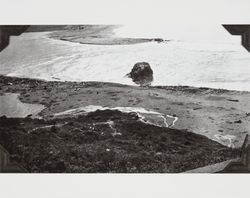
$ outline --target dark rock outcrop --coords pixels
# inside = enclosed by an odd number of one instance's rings
[[[160,38],[156,38],[153,40],[159,43],[165,42],[164,41],[164,39]]]
[[[139,62],[135,64],[130,73],[127,74],[128,77],[132,78],[133,82],[140,85],[141,86],[147,86],[151,84],[153,80],[153,71],[150,66],[149,63],[145,62]]]

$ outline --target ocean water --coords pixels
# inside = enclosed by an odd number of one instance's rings
[[[172,40],[170,42],[162,43],[151,42],[131,45],[91,45],[74,43],[52,39],[48,38],[48,33],[25,33],[18,37],[12,37],[10,45],[0,53],[0,74],[12,76],[35,78],[50,80],[75,81],[100,81],[113,82],[134,85],[131,79],[124,76],[130,72],[133,66],[136,62],[147,61],[151,66],[154,73],[154,80],[152,85],[186,85],[200,87],[222,88],[234,90],[245,90],[250,91],[250,53],[241,46],[239,37],[230,35],[223,27],[217,26],[212,28],[208,27],[201,30],[196,26],[179,28],[161,27],[163,26],[139,28],[134,26],[125,26],[115,31],[116,35],[122,37],[151,38],[158,37]]]

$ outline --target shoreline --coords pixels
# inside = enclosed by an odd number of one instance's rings
[[[204,87],[200,87],[185,85],[151,85],[149,86],[141,86],[141,89],[142,88],[157,89],[176,90],[183,91],[198,92],[209,91],[213,93],[220,93],[233,92],[246,93],[250,93],[250,91],[242,90],[227,89],[221,88]],[[35,81],[39,81],[42,83],[50,83],[48,82],[55,83],[65,83],[80,84],[84,83],[89,84],[101,84],[114,85],[128,87],[133,88],[140,87],[139,85],[132,85],[120,83],[113,82],[99,81],[86,81],[62,80],[59,78],[53,77],[52,76],[53,80],[48,80],[40,78],[33,78],[14,76],[9,76],[1,74],[0,75],[0,79],[2,78],[7,79],[7,78],[15,80]]]
[[[74,27],[70,27],[59,30],[60,31],[56,30],[48,34],[49,38],[75,43],[93,45],[130,45],[143,43],[150,42],[159,42],[157,43],[166,42],[164,43],[169,42],[169,40],[165,40],[161,38],[133,38],[117,37],[113,31],[117,28],[121,26],[119,25],[84,25],[79,29],[75,29]]]

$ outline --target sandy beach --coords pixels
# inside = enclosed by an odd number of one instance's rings
[[[229,145],[229,140],[224,138],[228,135],[232,136],[234,146],[239,148],[242,144],[250,126],[249,104],[250,94],[249,92],[230,91],[226,90],[204,88],[186,87],[166,87],[153,87],[147,88],[110,83],[94,82],[50,82],[35,80],[24,79],[5,77],[1,76],[1,92],[9,92],[20,93],[20,100],[26,103],[36,103],[45,105],[47,107],[39,114],[46,118],[52,116],[57,113],[72,109],[91,105],[95,105],[111,107],[141,107],[150,110],[156,111],[167,115],[175,115],[179,118],[175,125],[175,129],[185,129],[208,137],[225,145]],[[8,85],[9,82],[14,84]]]

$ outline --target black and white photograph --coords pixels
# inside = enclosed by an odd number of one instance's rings
[[[81,196],[99,192],[97,197],[104,196],[104,192],[108,192],[108,197],[159,197],[158,195],[170,196],[189,192],[195,198],[193,193],[207,187],[202,193],[206,198],[213,197],[224,198],[239,197],[245,190],[246,183],[239,175],[246,177],[250,171],[250,0],[220,0],[216,1],[180,0],[124,0],[60,1],[32,2],[28,0],[18,2],[1,3],[0,32],[0,184],[7,192],[0,191],[0,197],[23,197],[18,192],[25,191],[25,197],[75,197],[75,193],[79,191]],[[33,193],[42,188],[41,195]]]
[[[246,67],[250,62],[250,25],[205,25],[201,31],[196,30],[197,26],[188,25],[180,27],[172,25],[150,27],[122,25],[38,25],[10,26],[1,26],[0,80],[1,86],[0,104],[0,116],[1,172],[57,173],[170,173],[191,172],[195,173],[232,172],[249,172],[248,152],[250,119],[250,67]],[[233,38],[234,34],[241,35]]]

